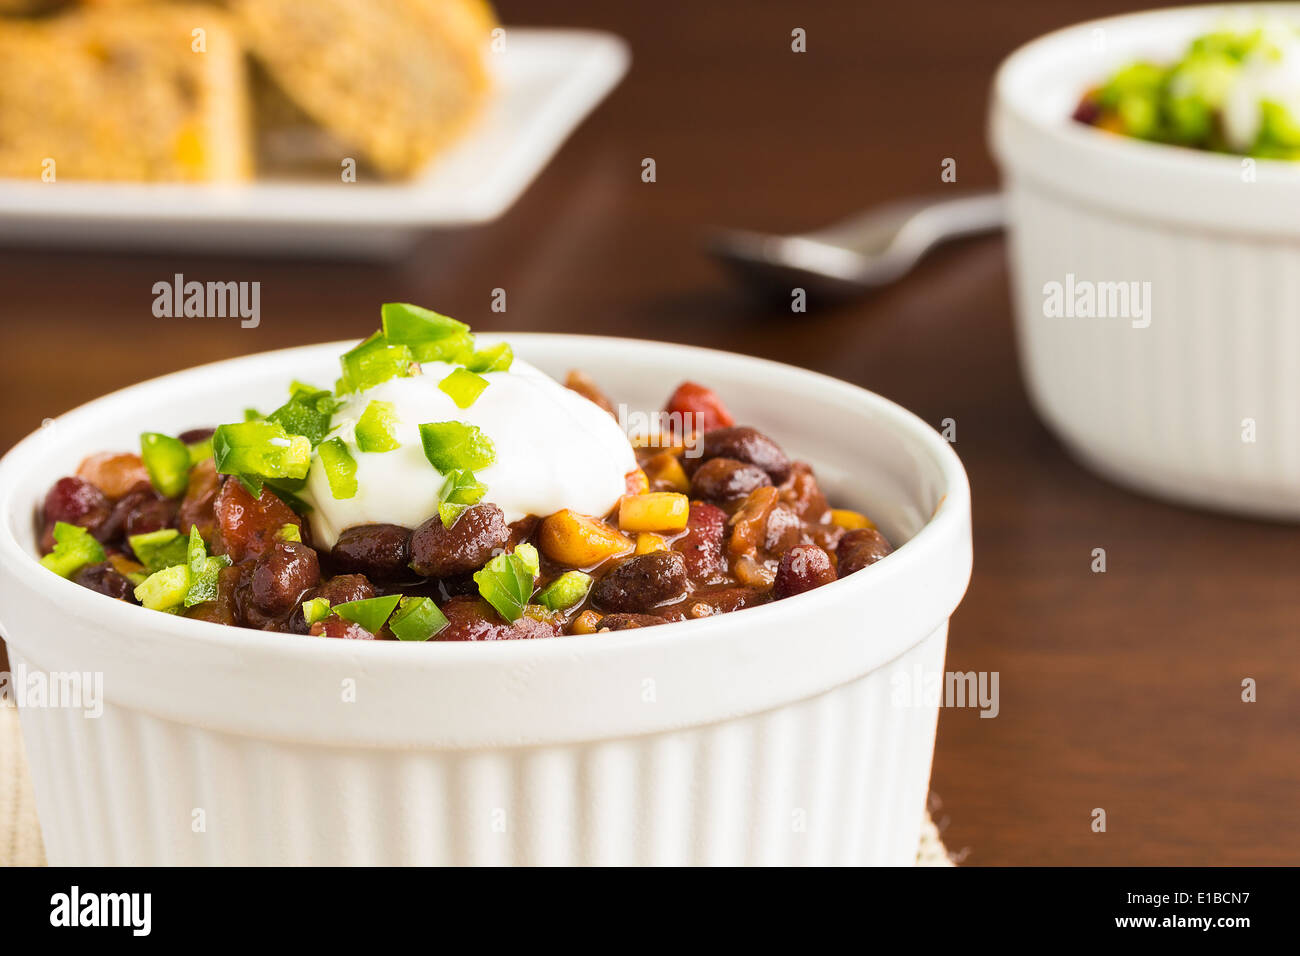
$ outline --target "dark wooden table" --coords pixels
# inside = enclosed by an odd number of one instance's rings
[[[583,127],[516,207],[491,226],[431,237],[404,261],[387,265],[7,250],[0,254],[2,450],[50,417],[112,389],[199,362],[318,340],[357,336],[374,324],[380,300],[421,301],[486,328],[620,334],[714,346],[790,362],[857,382],[907,406],[933,424],[952,417],[974,492],[976,563],[971,589],[952,622],[948,667],[1001,673],[1001,714],[989,721],[972,710],[945,710],[940,720],[933,786],[949,849],[978,864],[1274,864],[1300,861],[1300,663],[1296,588],[1300,529],[1200,514],[1141,498],[1103,482],[1071,461],[1029,408],[1014,357],[1003,242],[992,238],[945,250],[892,289],[832,310],[801,315],[746,299],[700,251],[709,223],[787,230],[815,225],[891,197],[941,190],[941,161],[956,158],[959,187],[989,186],[996,178],[984,141],[987,90],[996,62],[1020,42],[1060,25],[1152,1],[881,4],[762,2],[611,4],[580,0],[500,3],[505,22],[607,27],[630,39],[635,62],[630,77]],[[153,319],[151,286],[178,270],[190,278],[262,281],[262,327],[245,331],[228,319]],[[490,312],[491,289],[508,290],[508,313]],[[1258,703],[1239,700],[1243,677],[1258,681]],[[807,53],[789,50],[794,27],[807,30]],[[1095,547],[1108,551],[1106,574],[1089,569]],[[657,183],[639,178],[644,157],[656,159]],[[1093,833],[1091,813],[1106,809],[1108,832]]]

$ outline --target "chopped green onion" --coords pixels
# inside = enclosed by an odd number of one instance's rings
[[[286,523],[276,532],[276,538],[281,541],[288,542],[296,542],[301,543],[302,539],[300,529],[298,525],[291,523]]]
[[[55,525],[53,532],[55,543],[53,551],[41,558],[41,565],[67,579],[87,565],[96,564],[105,560],[106,556],[102,545],[83,527],[59,521]]]
[[[134,595],[147,609],[173,612],[178,611],[184,602],[190,587],[190,571],[188,565],[182,564],[155,572],[134,589]]]
[[[152,573],[180,564],[187,563],[187,542],[175,529],[165,528],[152,532],[129,536],[128,544],[138,560]]]
[[[211,436],[199,442],[192,443],[187,445],[191,467],[213,456],[213,446],[212,437]]]
[[[341,357],[343,374],[339,382],[340,393],[359,392],[372,388],[395,377],[405,377],[410,375],[410,367],[416,360],[410,348],[403,344],[391,344],[381,332],[377,332]]]
[[[187,487],[190,464],[190,453],[188,447],[176,438],[157,433],[142,433],[141,438],[142,457],[152,483],[156,489],[166,497],[176,497],[183,493]]]
[[[371,400],[355,426],[355,438],[359,451],[367,453],[382,453],[391,451],[400,447],[395,434],[398,421],[395,405],[390,402]]]
[[[471,372],[481,373],[503,371],[509,370],[513,361],[513,351],[508,343],[502,342],[496,345],[481,350],[475,351],[465,364]]]
[[[306,436],[290,435],[281,424],[267,420],[218,426],[213,437],[213,446],[216,469],[219,473],[232,474],[254,478],[305,478],[311,462],[311,442]],[[260,483],[256,495],[260,495]]]
[[[341,404],[329,391],[318,389],[295,382],[291,387],[291,399],[267,416],[267,420],[282,425],[289,434],[306,436],[313,446],[319,444],[331,430],[331,418]]]
[[[314,598],[302,603],[302,611],[304,619],[309,626],[324,620],[329,615],[331,610],[329,602],[322,598]]]
[[[472,405],[489,383],[479,375],[465,368],[458,367],[447,376],[439,382],[438,388],[452,398],[458,408],[464,409]]]
[[[400,641],[426,641],[448,626],[448,620],[431,598],[425,597],[403,597],[400,602],[399,607],[388,622],[390,629]]]
[[[538,596],[538,602],[551,611],[562,611],[574,606],[583,600],[592,586],[593,578],[582,571],[567,571],[548,585]]]
[[[332,496],[336,499],[346,499],[354,497],[357,491],[356,462],[341,439],[335,438],[322,443],[317,449],[327,478]]]
[[[538,572],[539,558],[535,548],[525,542],[516,547],[514,553],[499,555],[492,559],[479,571],[472,575],[481,596],[496,609],[503,619],[512,623],[520,618],[532,595],[534,580]]]
[[[249,407],[245,409],[243,414],[245,422],[259,421],[266,417],[256,409]]]
[[[332,611],[340,617],[358,624],[373,634],[378,634],[387,619],[399,602],[401,595],[390,595],[347,602],[334,606]]]
[[[489,466],[495,461],[495,448],[492,442],[478,427],[464,422],[450,421],[418,425],[425,454],[435,469],[444,475],[458,469],[476,471]]]
[[[487,491],[487,486],[477,480],[469,469],[454,469],[448,473],[439,493],[439,514],[444,527],[451,527],[464,511],[471,505],[478,503]]]
[[[384,337],[392,344],[409,346],[416,360],[423,363],[435,361],[458,362],[469,356],[473,349],[473,337],[467,324],[424,308],[407,303],[386,303],[380,308]]]
[[[220,571],[231,563],[227,555],[208,556],[203,538],[199,533],[197,526],[191,525],[187,548],[187,564],[190,574],[189,586],[184,599],[184,606],[189,607],[216,599],[218,595],[218,576]]]

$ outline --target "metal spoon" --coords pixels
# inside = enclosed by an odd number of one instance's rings
[[[711,238],[710,252],[734,271],[748,284],[787,298],[794,288],[804,288],[812,296],[844,297],[893,282],[911,269],[931,249],[942,242],[1000,229],[1004,223],[1003,199],[998,192],[986,192],[955,197],[916,199],[887,204],[814,232],[791,235],[766,234],[740,230],[721,230]]]

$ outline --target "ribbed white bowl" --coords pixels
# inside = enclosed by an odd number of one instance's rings
[[[643,631],[490,645],[363,643],[268,634],[173,618],[103,598],[48,573],[35,562],[31,513],[50,483],[90,450],[130,446],[141,428],[173,432],[276,400],[290,377],[329,381],[340,345],[318,346],[212,365],[128,389],[64,416],[0,460],[0,613],[15,668],[102,673],[105,702],[98,719],[70,709],[24,707],[21,715],[47,853],[53,864],[466,864],[913,863],[933,750],[938,705],[896,702],[895,677],[942,670],[948,616],[965,590],[970,570],[969,492],[959,463],[944,440],[909,413],[861,389],[798,369],[715,352],[623,340],[510,335],[518,352],[553,374],[571,366],[591,369],[640,409],[652,409],[682,377],[718,386],[742,419],[763,425],[794,454],[811,459],[837,497],[874,513],[900,549],[885,562],[814,592],[757,609]]]
[[[1014,297],[1020,355],[1031,398],[1045,421],[1082,460],[1124,484],[1181,502],[1264,516],[1300,519],[1300,222],[1300,164],[1243,159],[1133,141],[1084,127],[1069,120],[1078,97],[1117,66],[1136,58],[1175,58],[1191,38],[1216,26],[1229,8],[1199,7],[1111,18],[1052,33],[1015,52],[1001,68],[995,86],[991,131],[1007,194]],[[1045,285],[1075,281],[1150,283],[1150,323],[1134,318],[1056,318],[1045,314]],[[1295,6],[1267,5],[1270,14],[1298,20]]]

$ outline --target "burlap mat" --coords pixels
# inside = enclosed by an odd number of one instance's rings
[[[31,785],[28,774],[16,708],[0,704],[0,866],[38,866],[46,864]],[[917,860],[919,866],[954,866],[928,813],[923,822]]]

